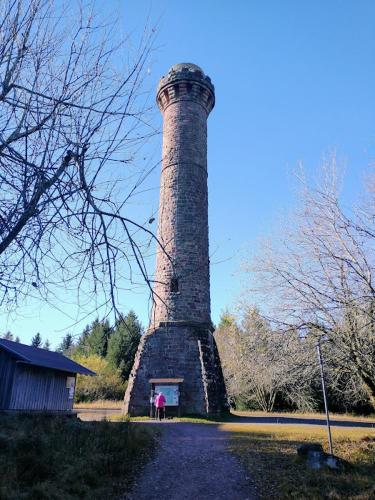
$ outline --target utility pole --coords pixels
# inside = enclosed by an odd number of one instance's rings
[[[330,425],[329,411],[328,408],[327,398],[325,382],[324,369],[321,351],[320,342],[320,338],[317,343],[317,349],[318,359],[320,367],[321,380],[325,411],[326,415],[327,429],[329,445],[329,453],[333,456],[332,439]]]

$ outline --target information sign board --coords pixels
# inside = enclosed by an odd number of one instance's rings
[[[155,393],[159,393],[161,392],[164,396],[166,400],[166,406],[178,406],[179,404],[179,386],[177,385],[155,385]]]
[[[67,377],[67,382],[66,386],[69,390],[69,399],[73,399],[74,398],[75,386],[75,377]]]

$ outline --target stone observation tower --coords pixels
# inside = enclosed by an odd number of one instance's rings
[[[163,147],[158,227],[158,246],[154,294],[155,301],[149,331],[143,336],[138,350],[125,397],[125,412],[134,415],[149,413],[151,392],[161,386],[167,391],[175,389],[175,397],[181,413],[215,414],[227,408],[224,381],[214,338],[210,314],[210,299],[208,233],[207,156],[207,118],[215,103],[214,87],[210,79],[198,66],[188,63],[174,65],[160,81],[157,92],[157,103],[163,115]]]

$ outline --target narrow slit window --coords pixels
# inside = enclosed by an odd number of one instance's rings
[[[172,278],[171,280],[170,287],[170,291],[173,292],[178,292],[179,290],[179,285],[178,278]]]

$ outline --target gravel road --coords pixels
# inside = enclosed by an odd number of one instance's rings
[[[217,425],[181,423],[166,423],[159,424],[162,432],[159,443],[159,448],[153,460],[147,464],[139,476],[130,495],[125,496],[124,500],[204,500],[208,499],[223,500],[251,500],[256,499],[256,492],[255,487],[248,475],[236,458],[226,449],[227,439],[225,432],[221,431]]]

